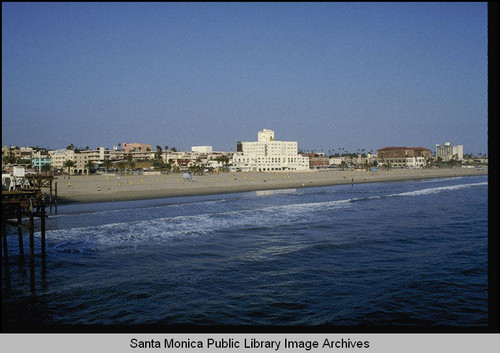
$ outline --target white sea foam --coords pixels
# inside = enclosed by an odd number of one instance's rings
[[[56,248],[63,251],[73,247],[76,242],[80,248],[84,246],[89,250],[98,250],[110,246],[117,247],[124,246],[130,248],[142,243],[154,244],[167,242],[174,238],[203,236],[209,234],[215,235],[219,231],[232,228],[240,229],[258,226],[275,227],[306,220],[314,216],[315,212],[322,209],[331,209],[347,207],[353,207],[349,204],[354,199],[263,207],[255,209],[231,211],[160,218],[151,220],[145,220],[115,223],[97,226],[80,227],[76,228],[55,230],[48,232],[47,237],[52,243],[57,243]]]
[[[448,186],[438,187],[434,188],[430,188],[402,193],[388,195],[391,196],[416,196],[429,194],[438,193],[444,191],[455,190],[473,187],[476,186],[484,186],[489,184],[486,182],[482,182],[480,183],[463,184]]]
[[[459,177],[461,176],[457,177],[452,177],[444,178],[440,178],[424,179],[418,181],[421,183],[430,183],[446,181],[459,179],[463,179],[463,177]]]
[[[222,231],[230,229],[241,229],[259,227],[266,227],[273,228],[315,220],[320,214],[324,215],[334,210],[354,207],[357,202],[369,201],[384,198],[383,194],[361,198],[352,198],[340,200],[323,201],[272,206],[263,206],[256,208],[240,210],[220,211],[213,207],[217,203],[223,202],[223,200],[209,201],[211,207],[201,207],[206,213],[190,215],[181,215],[147,219],[134,220],[67,229],[52,230],[47,232],[47,239],[57,250],[64,251],[78,249],[78,251],[98,250],[112,247],[129,249],[141,244],[165,244],[170,242],[174,239],[183,239],[204,236],[216,236]],[[486,186],[487,182],[464,184],[423,189],[415,191],[386,195],[390,197],[416,196],[479,186]],[[147,208],[146,213],[156,210]]]

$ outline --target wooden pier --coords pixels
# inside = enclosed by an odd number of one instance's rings
[[[38,190],[45,188],[49,189],[48,200],[48,204],[50,208],[50,213],[52,213],[52,207],[55,206],[55,212],[57,215],[57,182],[56,178],[52,175],[35,174],[31,175],[26,176],[26,177],[30,184],[33,189]]]
[[[27,229],[29,233],[29,252],[31,292],[35,293],[35,251],[34,240],[35,224],[34,220],[36,217],[40,218],[41,238],[41,255],[42,277],[45,278],[46,270],[46,240],[45,229],[46,209],[45,196],[38,187],[29,189],[13,190],[2,190],[2,242],[3,274],[6,289],[10,291],[11,285],[10,281],[9,260],[9,252],[7,238],[7,224],[17,228],[19,243],[19,265],[24,266],[25,256],[23,242],[23,229]]]

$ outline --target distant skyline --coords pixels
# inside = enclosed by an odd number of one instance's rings
[[[338,151],[339,147],[354,153],[363,148],[367,151],[393,146],[424,147],[435,151],[435,145],[447,142],[464,145],[464,153],[487,153],[488,103],[487,3],[444,3],[2,3],[2,145],[38,146],[57,149],[70,145],[111,148],[119,143],[136,142],[188,150],[195,145],[211,145],[216,150],[236,151],[236,141],[257,141],[257,132],[265,128],[274,130],[276,140],[298,141],[299,150]]]

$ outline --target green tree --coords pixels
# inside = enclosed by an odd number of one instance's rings
[[[10,156],[2,157],[2,161],[6,164],[15,164],[16,162],[16,158],[12,155],[8,155]]]
[[[89,176],[91,172],[91,168],[92,169],[94,165],[92,161],[88,160],[85,164],[85,169],[87,169],[87,173]]]
[[[16,163],[19,164],[28,166],[32,163],[31,159],[18,159]]]
[[[67,160],[63,163],[63,167],[68,168],[68,174],[71,174],[70,171],[71,168],[75,166],[75,162],[72,160]]]
[[[132,154],[130,152],[126,157],[126,162],[130,169],[133,169],[135,167],[135,163],[134,163]]]
[[[156,159],[154,159],[152,163],[153,168],[156,170],[161,170],[162,168],[162,162]]]
[[[112,165],[112,164],[111,160],[107,159],[104,159],[102,163],[102,166],[105,168],[106,172],[109,170]]]
[[[51,166],[46,164],[47,165],[43,165],[41,168],[41,171],[45,172],[49,172],[53,169],[52,168]]]
[[[162,147],[158,145],[156,147],[155,159],[160,160],[162,160],[162,152],[163,154]]]
[[[230,160],[228,156],[217,156],[215,160],[220,163],[222,163],[226,165],[226,166],[228,165]]]
[[[129,153],[126,158],[127,162],[128,165],[130,169],[134,169],[136,164],[135,165],[135,160],[134,162],[132,154]]]
[[[123,174],[123,171],[126,169],[127,163],[126,161],[119,161],[117,164],[118,169],[119,169],[121,174]]]
[[[153,168],[156,170],[164,170],[169,168],[170,166],[161,160],[155,159],[154,159],[152,163],[153,163]]]

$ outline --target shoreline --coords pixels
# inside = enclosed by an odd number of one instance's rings
[[[367,171],[317,171],[295,172],[248,172],[224,173],[196,176],[191,180],[184,180],[183,174],[151,175],[121,175],[61,176],[57,177],[58,185],[58,205],[81,203],[109,202],[153,199],[175,197],[208,195],[266,190],[326,186],[349,184],[412,180],[435,178],[457,177],[487,175],[489,169],[446,168],[448,169],[399,169],[373,172]],[[44,188],[41,190],[48,194],[48,189]]]

